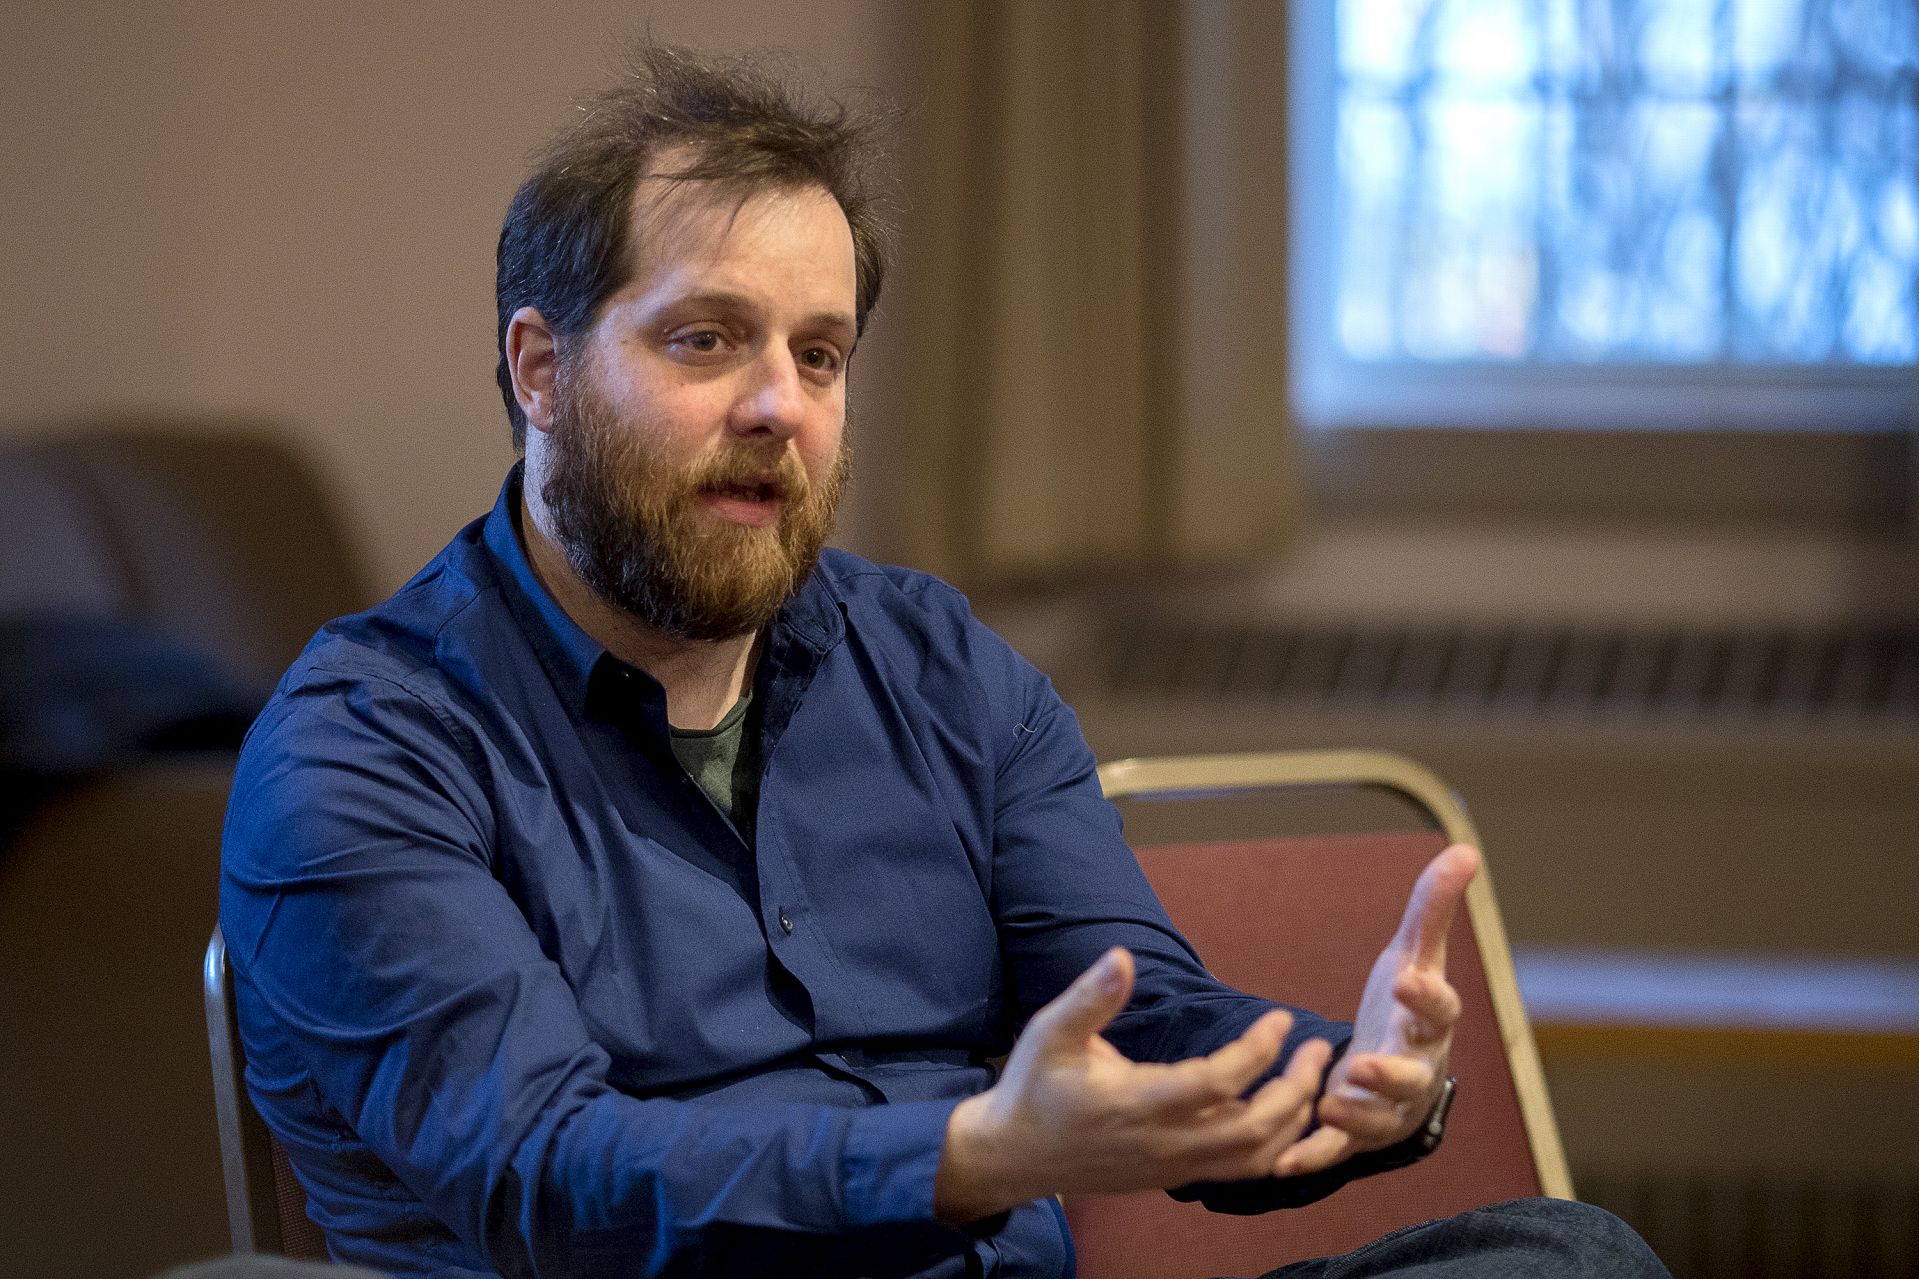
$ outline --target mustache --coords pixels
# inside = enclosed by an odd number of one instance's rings
[[[805,498],[810,487],[807,474],[792,451],[781,445],[770,449],[736,448],[717,453],[695,465],[685,477],[686,489],[691,492],[726,489],[768,492],[773,496],[784,499]]]

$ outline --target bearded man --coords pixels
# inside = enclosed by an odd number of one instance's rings
[[[654,48],[544,158],[510,205],[499,249],[500,386],[523,455],[494,506],[383,606],[325,627],[291,670],[248,739],[229,812],[221,902],[254,1101],[287,1151],[335,1257],[399,1275],[1065,1275],[1072,1263],[1058,1192],[1162,1187],[1247,1208],[1301,1203],[1429,1150],[1458,1000],[1443,976],[1443,937],[1478,855],[1451,848],[1428,868],[1352,1028],[1220,987],[1171,927],[1123,843],[1074,720],[1047,683],[934,579],[823,549],[846,478],[845,373],[881,285],[884,239],[867,186],[868,143],[845,112],[814,110],[752,68]],[[1524,1205],[1408,1235],[1343,1274],[1441,1255],[1488,1273],[1563,1273],[1569,1230],[1596,1274],[1663,1273],[1614,1220],[1576,1205]]]

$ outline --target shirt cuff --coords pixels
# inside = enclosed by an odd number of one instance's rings
[[[851,1113],[842,1155],[843,1212],[850,1227],[933,1220],[934,1214],[934,1188],[951,1115],[961,1099],[896,1102],[859,1109]]]

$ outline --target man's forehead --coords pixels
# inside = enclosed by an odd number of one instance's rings
[[[669,175],[647,174],[636,183],[631,212],[634,245],[643,254],[648,250],[683,250],[722,240],[736,225],[749,204],[763,204],[767,196],[778,193],[778,188],[752,187],[709,179],[681,179]]]
[[[632,220],[631,253],[635,280],[665,265],[703,258],[719,258],[729,239],[744,221],[759,226],[776,225],[784,219],[830,216],[844,239],[850,265],[851,230],[836,200],[824,187],[807,183],[774,183],[676,177],[695,157],[669,152],[656,159],[636,184],[630,214]]]

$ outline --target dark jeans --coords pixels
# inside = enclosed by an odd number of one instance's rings
[[[1295,1263],[1269,1273],[1264,1279],[1369,1279],[1388,1276],[1430,1279],[1519,1279],[1523,1276],[1575,1279],[1671,1279],[1665,1266],[1631,1228],[1607,1211],[1581,1203],[1543,1198],[1507,1202],[1399,1230],[1347,1254]]]

